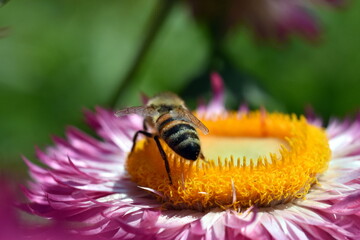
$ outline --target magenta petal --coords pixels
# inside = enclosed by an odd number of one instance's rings
[[[224,87],[223,80],[219,73],[215,72],[214,71],[211,75],[211,84],[214,96],[214,101],[216,101],[218,105],[224,105]]]
[[[358,191],[355,193],[350,195],[339,201],[329,208],[329,209],[331,212],[343,215],[345,215],[360,214],[360,191]]]
[[[191,236],[192,234],[194,238],[197,236],[201,236],[205,235],[206,231],[202,226],[200,221],[196,221],[190,224],[191,228],[190,226],[190,230]]]
[[[240,113],[247,114],[249,112],[249,108],[247,104],[241,104],[239,107],[238,112]]]
[[[218,73],[215,72],[211,74],[211,85],[212,87],[213,97],[210,102],[206,107],[200,105],[197,111],[199,114],[206,118],[212,118],[217,116],[225,112],[224,101],[224,86],[223,81],[221,77]]]
[[[310,105],[305,108],[305,115],[308,122],[313,125],[321,127],[322,125],[322,121],[323,123],[322,119],[317,116],[316,115],[314,109]]]

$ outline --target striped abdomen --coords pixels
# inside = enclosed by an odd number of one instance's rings
[[[200,143],[198,135],[194,127],[190,123],[186,121],[173,118],[170,114],[165,114],[157,119],[156,123],[157,129],[161,138],[167,143],[169,147],[182,157],[186,159],[192,160],[196,160],[200,153]]]

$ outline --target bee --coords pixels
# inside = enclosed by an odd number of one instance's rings
[[[136,132],[133,138],[133,144],[130,154],[132,153],[135,147],[139,133],[155,140],[157,146],[161,156],[164,161],[166,170],[171,185],[172,181],[168,160],[165,152],[161,144],[160,139],[161,139],[177,154],[185,159],[194,161],[199,158],[204,159],[201,149],[199,137],[196,128],[200,129],[205,135],[209,132],[208,128],[188,110],[183,100],[175,94],[170,92],[163,92],[149,99],[145,106],[130,107],[120,110],[115,113],[115,116],[120,117],[129,114],[136,114],[144,116],[143,129]]]

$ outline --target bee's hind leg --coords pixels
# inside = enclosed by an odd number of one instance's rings
[[[199,158],[206,163],[208,163],[208,162],[205,158],[204,154],[201,152],[200,151]]]
[[[167,173],[170,183],[171,186],[172,184],[172,180],[170,172],[170,168],[168,160],[165,152],[162,147],[158,136],[157,137],[155,134],[154,139],[157,145],[162,158],[163,158],[164,162],[165,162],[165,166]]]

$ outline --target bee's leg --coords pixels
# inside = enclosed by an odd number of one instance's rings
[[[143,130],[145,131],[149,130],[148,129],[145,119],[143,122]]]
[[[165,162],[165,166],[167,173],[170,183],[171,186],[172,184],[172,179],[171,177],[169,164],[166,154],[163,149],[162,147],[158,136],[154,136],[154,139],[157,145],[162,158],[163,158],[164,162]]]
[[[134,135],[133,140],[133,144],[131,150],[130,154],[131,153],[132,153],[135,148],[136,142],[137,142],[137,138],[140,133],[146,136],[147,137],[153,137],[153,134],[150,133],[142,130],[137,131]]]
[[[201,152],[200,151],[199,157],[200,159],[207,163],[209,162],[205,159],[205,158],[204,154]]]

